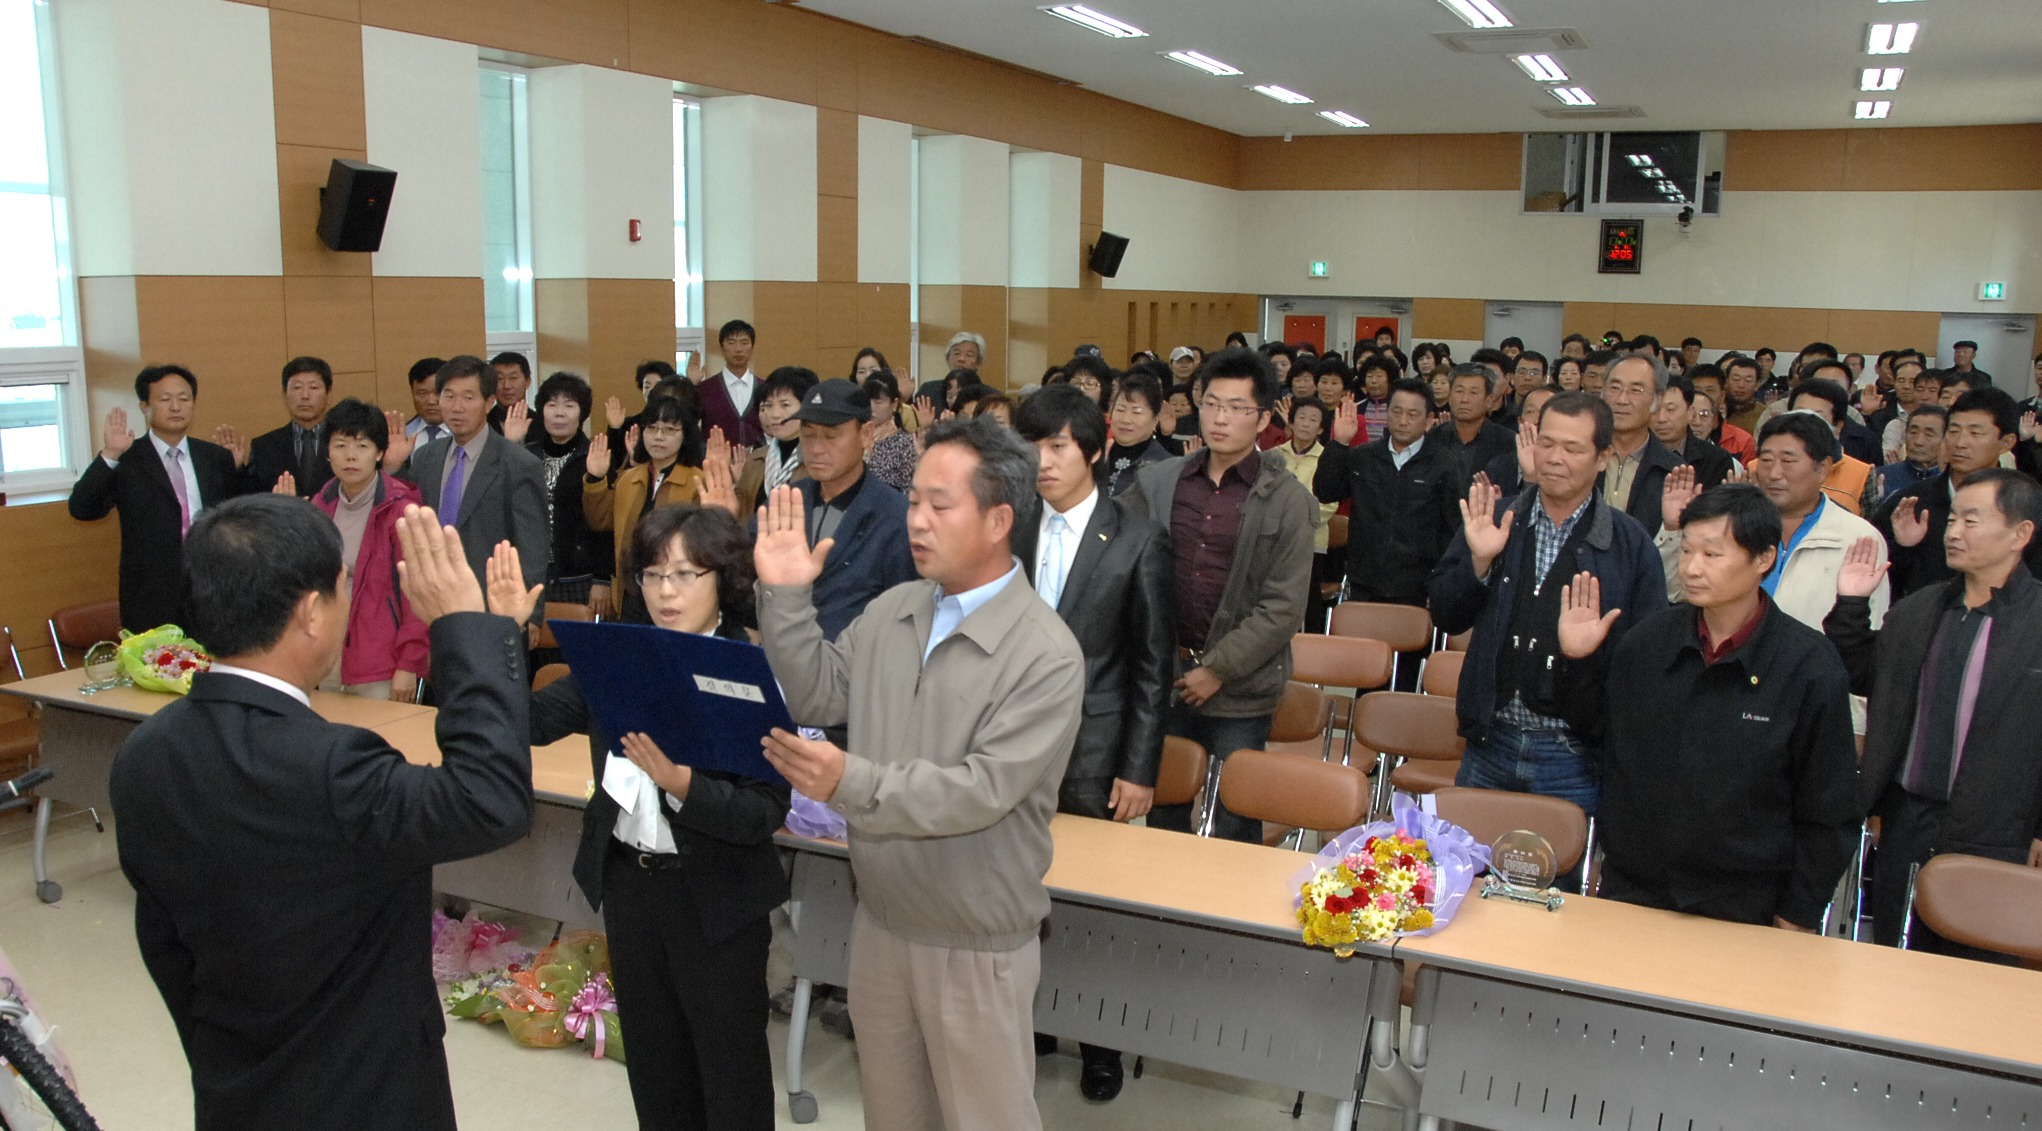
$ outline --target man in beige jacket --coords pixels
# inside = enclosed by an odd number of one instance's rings
[[[1037,455],[1019,437],[985,418],[945,422],[931,429],[914,479],[907,525],[921,578],[883,592],[831,643],[822,634],[810,595],[831,541],[808,547],[800,496],[786,487],[771,493],[755,549],[760,622],[767,655],[794,717],[809,726],[848,725],[855,752],[774,730],[765,753],[799,791],[845,814],[859,903],[850,941],[850,1010],[857,1034],[866,1123],[877,1131],[956,1131],[962,1127],[1035,1131],[1042,1125],[1034,1099],[1033,999],[1040,973],[1039,929],[1051,906],[1043,879],[1053,855],[1049,824],[1081,716],[1085,657],[1070,631],[1025,579],[1014,546],[1037,527]]]

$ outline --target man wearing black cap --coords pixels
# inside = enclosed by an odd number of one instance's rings
[[[871,414],[870,398],[857,383],[834,378],[813,386],[792,418],[801,422],[800,450],[809,478],[791,484],[802,492],[810,545],[834,540],[812,594],[821,627],[830,641],[863,611],[869,601],[892,586],[918,578],[906,531],[907,499],[900,491],[865,473],[864,457]]]

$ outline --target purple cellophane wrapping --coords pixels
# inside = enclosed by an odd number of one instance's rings
[[[847,823],[844,817],[824,804],[795,791],[791,795],[791,807],[785,821],[786,828],[794,834],[815,839],[844,840],[847,832]]]
[[[1302,904],[1301,888],[1323,868],[1332,868],[1345,856],[1358,850],[1368,838],[1398,833],[1425,841],[1432,856],[1436,875],[1436,901],[1432,907],[1434,926],[1398,934],[1424,937],[1447,927],[1477,877],[1489,867],[1491,848],[1476,842],[1470,833],[1425,810],[1404,794],[1393,794],[1391,821],[1378,821],[1347,830],[1331,840],[1290,879],[1294,907]]]

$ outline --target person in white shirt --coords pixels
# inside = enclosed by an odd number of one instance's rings
[[[759,384],[751,368],[757,332],[747,321],[733,319],[719,328],[719,347],[725,367],[698,390],[705,434],[712,428],[720,428],[724,436],[741,449],[755,446],[763,439],[758,415]]]
[[[403,426],[403,436],[414,440],[414,448],[420,448],[452,433],[444,422],[438,402],[436,386],[437,372],[446,363],[444,358],[426,357],[413,364],[408,372],[409,386],[414,405],[414,414]]]

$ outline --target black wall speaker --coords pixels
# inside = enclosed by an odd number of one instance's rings
[[[1088,262],[1089,269],[1103,277],[1115,277],[1129,243],[1129,238],[1102,231],[1097,243],[1093,246]]]
[[[335,159],[331,164],[328,183],[321,191],[321,209],[316,231],[322,242],[332,250],[347,252],[373,252],[379,249],[397,174],[392,170],[353,160]]]

